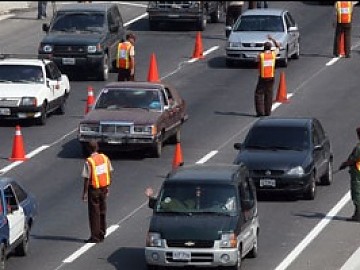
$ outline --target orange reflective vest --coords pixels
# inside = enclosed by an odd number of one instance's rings
[[[275,72],[276,53],[272,51],[273,52],[264,52],[260,53],[260,64],[259,62],[260,76],[262,78],[274,78]]]
[[[89,163],[91,182],[90,180],[90,185],[94,188],[99,188],[106,187],[110,185],[110,164],[108,158],[103,154],[95,154],[88,158],[87,159],[88,165]]]
[[[116,62],[117,64],[117,68],[128,69],[130,69],[130,51],[132,44],[129,42],[122,42],[124,43],[119,43],[118,48],[117,56],[117,60]]]
[[[337,22],[340,23],[351,23],[352,17],[352,2],[350,1],[337,1],[336,4],[337,18]]]

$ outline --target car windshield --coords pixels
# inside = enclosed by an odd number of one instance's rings
[[[41,66],[21,65],[0,65],[0,83],[36,83],[40,84],[44,83],[44,75]]]
[[[233,185],[223,184],[187,183],[165,183],[159,195],[155,211],[159,213],[180,213],[203,214],[217,214],[226,215],[235,214],[238,208],[237,204],[236,189]]]
[[[305,127],[274,127],[269,126],[265,127],[254,127],[249,133],[245,140],[244,147],[247,148],[257,149],[286,150],[304,150],[309,148],[310,142],[310,135]]]
[[[159,92],[155,90],[143,89],[105,89],[101,94],[96,102],[95,109],[105,109],[112,110],[116,109],[133,108],[143,108],[141,109],[160,111],[161,107]]]
[[[247,16],[242,16],[237,22],[235,26],[234,27],[234,31],[259,31],[280,32],[284,32],[284,27],[281,16],[263,15],[249,15]]]
[[[58,14],[52,26],[52,31],[76,32],[77,31],[93,31],[98,32],[102,30],[104,26],[104,15],[101,13],[93,13],[86,12],[82,13],[58,13]]]

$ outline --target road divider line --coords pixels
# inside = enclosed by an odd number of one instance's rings
[[[202,164],[208,161],[209,160],[219,152],[216,150],[214,150],[212,151],[207,154],[202,158],[198,161],[197,160],[196,164]]]
[[[360,269],[360,260],[359,262],[360,254],[360,248],[358,248],[346,262],[341,268],[340,270],[356,270]]]
[[[131,24],[147,16],[149,14],[145,13],[141,15],[140,15],[137,17],[123,24],[125,27],[126,27]]]
[[[336,63],[340,58],[341,57],[336,57],[334,58],[328,62],[327,61],[326,66],[330,66]]]
[[[203,52],[203,55],[207,55],[216,50],[219,49],[219,46],[214,46],[209,49]],[[199,58],[193,58],[191,59],[186,61],[186,62],[191,63],[193,63],[199,60]]]
[[[303,251],[322,231],[330,222],[334,217],[350,200],[350,191],[348,191],[337,203],[326,215],[308,234],[288,255],[274,270],[286,270],[289,266]]]

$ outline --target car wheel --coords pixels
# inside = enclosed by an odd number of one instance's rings
[[[330,185],[332,183],[333,179],[333,165],[331,160],[329,160],[327,165],[327,169],[325,174],[321,177],[321,184],[326,185]]]
[[[20,243],[15,249],[16,254],[20,256],[26,256],[28,252],[29,238],[29,228],[27,224],[26,224],[24,228],[23,236],[21,241]]]
[[[155,143],[154,144],[153,149],[153,153],[154,157],[159,158],[161,157],[163,144],[163,137],[162,133],[159,137],[157,142]]]
[[[99,79],[100,81],[104,81],[108,80],[109,74],[109,63],[107,54],[104,54],[102,61],[102,64],[99,71]]]
[[[200,19],[199,18],[198,25],[198,30],[200,31],[204,31],[206,27],[207,23],[207,17],[204,13]]]
[[[212,23],[219,23],[221,16],[220,4],[217,4],[216,6],[216,10],[210,14],[210,18]]]
[[[253,247],[252,248],[248,254],[248,257],[251,258],[256,258],[258,255],[258,232],[257,232],[253,243]]]
[[[65,95],[61,98],[61,104],[59,106],[57,110],[57,113],[61,115],[65,114],[66,104],[67,99]]]
[[[174,144],[178,143],[179,141],[180,143],[181,138],[181,134],[180,129],[179,127],[176,131],[176,133],[169,138],[169,143]]]
[[[315,173],[312,173],[310,181],[309,186],[305,192],[304,193],[304,199],[309,200],[314,200],[316,192],[316,184]]]
[[[44,125],[46,124],[47,116],[47,104],[48,103],[44,102],[41,108],[41,115],[40,117],[36,119],[37,124],[40,125]]]
[[[295,59],[299,59],[300,57],[300,46],[299,39],[296,45],[296,51],[293,55],[292,58]]]
[[[0,246],[0,270],[5,270],[6,264],[6,248],[4,243],[1,243]]]
[[[280,63],[281,67],[287,67],[288,65],[288,47],[285,52],[285,56],[284,58],[280,60]]]

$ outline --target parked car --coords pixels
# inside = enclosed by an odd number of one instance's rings
[[[238,154],[234,161],[235,164],[244,163],[247,165],[250,171],[250,175],[254,181],[258,192],[277,192],[294,193],[302,196],[306,199],[311,200],[315,198],[317,184],[321,183],[325,185],[330,185],[333,178],[333,155],[330,141],[322,125],[318,119],[314,118],[280,118],[272,117],[259,119],[250,129],[243,143],[238,143],[234,144],[235,149],[239,150]]]
[[[70,92],[70,85],[68,77],[60,72],[57,66],[53,61],[45,59],[33,59],[29,56],[15,55],[0,55],[0,119],[33,119],[38,125],[46,125],[47,116],[52,112],[56,112],[64,115],[66,102]]]
[[[198,266],[204,269],[212,269],[216,267],[223,267],[227,269],[240,269],[244,257],[256,257],[258,252],[258,236],[260,231],[257,208],[256,191],[245,165],[219,164],[206,165],[202,164],[196,164],[181,167],[171,172],[166,178],[157,197],[149,197],[149,206],[153,210],[146,241],[145,256],[148,269],[157,269],[161,267],[166,267],[170,269],[187,266]]]
[[[108,150],[131,150],[141,148],[149,149],[154,156],[159,157],[161,156],[163,144],[167,141],[175,143],[180,141],[180,130],[183,123],[187,120],[188,116],[186,112],[186,103],[175,88],[162,83],[138,82],[115,82],[107,85],[101,90],[92,109],[79,124],[78,140],[82,143],[84,155],[88,154],[86,143],[93,139],[97,139],[101,149]]]
[[[212,23],[218,23],[224,15],[225,11],[225,7],[223,1],[149,1],[147,11],[149,15],[149,26],[151,30],[155,30],[159,28],[160,23],[168,23],[179,22],[184,23],[188,22],[194,24],[198,30],[202,31],[206,28],[208,17]]]
[[[238,61],[248,61],[252,62],[256,61],[257,57],[264,49],[264,43],[268,40],[267,36],[270,35],[281,44],[280,50],[276,57],[277,60],[282,66],[287,67],[289,57],[290,58],[298,59],[300,55],[300,35],[298,26],[290,12],[283,9],[276,9],[269,8],[265,9],[250,9],[245,11],[237,20],[233,28],[230,28],[230,32],[226,46],[226,65],[231,66]]]
[[[102,3],[98,2],[85,5],[82,3],[68,4],[60,6],[49,24],[45,23],[41,28],[47,33],[40,43],[38,53],[41,56],[51,59],[57,64],[61,71],[67,74],[82,71],[95,76],[100,80],[107,80],[111,69],[115,68],[118,43],[124,40],[125,34],[122,17],[120,11],[119,5],[115,3]]]
[[[28,254],[30,232],[38,213],[38,205],[37,200],[14,179],[5,177],[0,177],[0,269],[5,269],[6,261],[7,256],[14,251],[17,255],[24,256]]]

